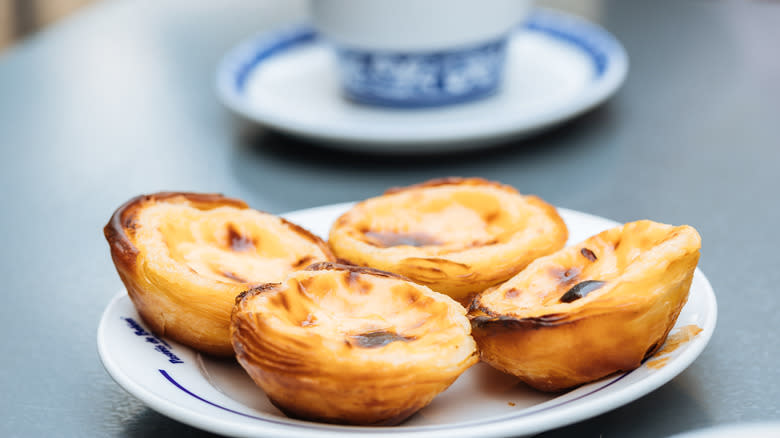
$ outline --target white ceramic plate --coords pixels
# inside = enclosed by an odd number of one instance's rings
[[[517,436],[537,433],[592,417],[633,401],[671,380],[692,363],[707,344],[716,325],[717,309],[714,293],[703,273],[696,270],[689,298],[678,319],[676,328],[693,324],[703,329],[698,335],[669,354],[665,366],[655,369],[644,365],[633,371],[615,375],[562,394],[539,393],[482,363],[471,368],[429,405],[398,427],[363,427],[331,425],[290,419],[277,410],[234,360],[219,360],[201,355],[172,341],[153,335],[143,323],[126,294],[122,292],[109,303],[100,322],[97,337],[99,353],[106,369],[121,386],[155,410],[181,422],[216,433],[233,436],[269,437],[287,435],[310,437],[348,436],[425,437]],[[332,222],[353,204],[345,203],[293,212],[284,216],[321,236],[326,236]],[[558,209],[570,230],[570,242],[578,242],[593,234],[616,225],[614,221],[566,209]]]
[[[392,109],[356,104],[343,98],[339,88],[334,57],[329,48],[309,26],[304,25],[255,36],[230,51],[219,65],[217,73],[218,95],[227,107],[255,122],[293,135],[326,142],[335,147],[354,150],[413,153],[475,148],[529,134],[576,116],[602,102],[616,91],[624,80],[628,69],[627,55],[619,42],[605,30],[580,18],[551,10],[535,9],[523,26],[519,26],[510,41],[505,84],[496,95],[476,102],[429,109]]]

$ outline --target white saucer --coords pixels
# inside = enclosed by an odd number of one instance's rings
[[[342,149],[391,152],[427,152],[473,148],[532,133],[578,115],[600,103],[614,93],[625,79],[628,68],[627,56],[621,44],[605,30],[585,20],[564,13],[535,9],[524,26],[518,27],[510,42],[505,83],[496,95],[476,102],[429,109],[395,109],[368,106],[350,102],[341,96],[332,51],[309,26],[304,25],[255,36],[229,52],[218,67],[217,86],[219,96],[227,107],[244,116],[265,126],[297,136],[325,142]]]
[[[263,437],[294,436],[313,438],[343,437],[438,438],[524,436],[563,426],[601,414],[637,399],[668,382],[689,366],[700,354],[712,336],[717,320],[716,298],[706,276],[696,269],[688,300],[676,321],[675,330],[691,325],[701,327],[700,333],[671,352],[659,352],[660,366],[650,361],[632,371],[613,375],[564,393],[540,393],[483,363],[471,367],[448,389],[436,397],[434,401],[401,425],[392,427],[364,427],[331,425],[288,418],[272,405],[263,391],[256,386],[235,360],[219,360],[202,355],[173,341],[153,335],[140,318],[125,292],[118,295],[109,303],[100,322],[97,335],[98,351],[104,366],[118,384],[156,411],[189,425],[223,435]],[[326,236],[332,223],[354,204],[344,203],[293,212],[284,216],[320,236]],[[558,210],[568,227],[571,244],[617,224],[610,220],[562,208]]]

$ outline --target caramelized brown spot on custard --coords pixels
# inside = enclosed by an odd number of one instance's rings
[[[413,288],[407,287],[400,288],[396,286],[393,290],[396,294],[399,289],[405,293],[407,302],[410,306],[416,303],[420,298],[420,293]]]
[[[308,327],[317,325],[317,319],[313,314],[309,313],[306,318],[306,319],[300,322],[300,326],[303,327]]]
[[[378,330],[355,335],[351,335],[347,337],[347,343],[353,346],[364,348],[376,348],[383,347],[393,342],[400,341],[407,342],[415,340],[415,337],[407,337],[391,331]]]
[[[513,298],[518,296],[520,291],[514,288],[511,288],[505,292],[505,298]]]
[[[225,277],[231,280],[241,283],[246,283],[249,282],[245,279],[232,272],[228,271],[221,271],[220,274]]]
[[[294,268],[301,268],[308,265],[314,258],[313,256],[305,256],[300,259],[296,261],[293,265]]]
[[[500,216],[500,212],[498,211],[491,211],[490,213],[486,214],[483,218],[484,222],[488,224],[489,224],[496,220]]]
[[[230,249],[237,252],[244,252],[252,250],[255,248],[255,244],[252,239],[241,234],[232,224],[228,224],[227,228],[228,236],[227,238]]]
[[[467,248],[471,248],[494,245],[498,243],[498,239],[492,239],[485,241],[475,240],[469,243],[469,245],[465,247]]]
[[[591,262],[596,262],[597,258],[593,251],[587,248],[583,247],[580,251],[581,254]]]
[[[423,232],[405,232],[383,231],[367,231],[363,234],[368,240],[369,243],[375,246],[386,247],[402,246],[402,245],[419,247],[440,245],[443,243],[434,236]]]
[[[360,273],[352,271],[346,271],[346,282],[349,286],[353,286],[357,285],[359,278]]]
[[[346,271],[345,283],[349,286],[348,287],[364,295],[370,292],[373,286],[371,282],[367,281],[361,277],[361,273],[356,271]]]
[[[575,267],[570,268],[556,267],[552,267],[549,271],[550,275],[558,279],[559,283],[564,284],[568,284],[576,281],[577,277],[581,272],[579,268]]]
[[[602,281],[591,280],[587,280],[578,283],[571,288],[560,298],[560,302],[569,303],[584,297],[589,293],[602,287],[606,283]]]

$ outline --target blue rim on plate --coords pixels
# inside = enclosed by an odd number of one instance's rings
[[[514,414],[508,415],[498,418],[493,418],[453,424],[432,426],[400,427],[345,426],[322,424],[307,421],[305,428],[315,430],[332,430],[337,427],[344,433],[365,431],[370,429],[372,433],[387,433],[396,434],[400,432],[416,432],[428,430],[437,430],[460,429],[466,426],[471,427],[496,423],[498,421],[514,420],[564,406],[595,394],[626,378],[632,372],[629,371],[608,379],[600,384],[596,388],[572,398],[545,405],[535,409],[526,409]],[[161,369],[157,371],[170,383],[192,398],[227,412],[248,418],[279,425],[288,425],[299,422],[293,419],[277,419],[259,416],[229,408],[210,400],[195,393],[173,378],[168,370]]]
[[[507,81],[522,80],[508,75],[504,81],[504,86],[490,97],[469,103],[422,109],[392,109],[346,102],[337,83],[318,85],[332,87],[324,90],[317,111],[308,107],[312,101],[301,101],[299,105],[278,105],[286,99],[277,96],[275,101],[254,96],[251,78],[296,49],[310,47],[326,47],[325,41],[308,25],[297,25],[256,35],[229,51],[218,66],[216,80],[217,95],[228,108],[254,122],[293,135],[327,143],[343,149],[403,152],[468,149],[530,134],[569,119],[594,107],[616,92],[625,79],[628,69],[628,58],[621,44],[606,30],[586,20],[565,13],[544,9],[534,9],[523,24],[517,27],[511,38],[520,38],[530,35],[543,39],[561,56],[575,56],[582,59],[576,68],[588,70],[582,84],[559,101],[535,103],[528,108],[519,107],[522,96],[507,95]],[[323,81],[322,77],[316,76],[288,83],[289,88],[310,87]],[[553,73],[567,74],[567,69]]]

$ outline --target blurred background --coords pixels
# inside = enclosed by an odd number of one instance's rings
[[[6,51],[16,42],[31,35],[47,26],[89,4],[108,0],[0,0],[0,53]],[[560,7],[581,16],[592,18],[598,14],[598,10],[601,2],[591,2],[580,4],[564,0],[544,0],[537,3],[545,6]]]
[[[50,24],[83,6],[99,0],[0,0],[0,52],[5,51],[15,42]]]

